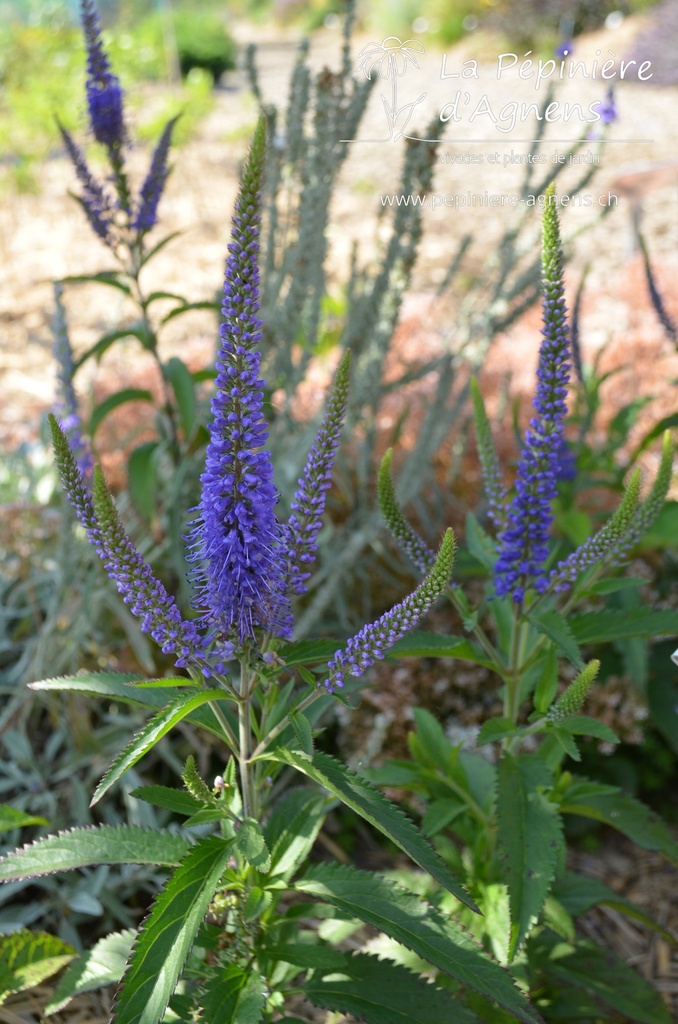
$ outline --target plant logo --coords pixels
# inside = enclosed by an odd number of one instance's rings
[[[424,46],[420,41],[412,39],[401,41],[399,37],[391,36],[383,39],[381,43],[368,43],[359,53],[359,63],[355,70],[364,72],[366,77],[370,80],[375,70],[382,79],[391,81],[391,92],[390,101],[382,92],[381,97],[385,109],[389,131],[388,139],[371,141],[398,141],[404,134],[415,107],[424,100],[427,94],[423,93],[414,101],[398,107],[397,94],[398,78],[403,77],[410,63],[419,70],[419,65],[416,55],[424,53]]]

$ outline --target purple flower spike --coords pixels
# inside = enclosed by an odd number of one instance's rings
[[[569,331],[566,319],[562,274],[562,256],[554,189],[552,185],[546,192],[547,202],[543,217],[542,264],[543,296],[543,325],[534,404],[537,415],[530,420],[518,466],[515,495],[508,510],[508,526],[499,536],[499,556],[495,566],[495,589],[499,596],[511,595],[518,604],[524,600],[526,587],[532,587],[541,593],[546,589],[548,578],[544,570],[553,515],[551,504],[556,494],[556,484],[561,468],[564,442],[563,425],[567,410],[565,402],[569,377]]]
[[[183,620],[174,599],[167,592],[124,531],[100,469],[96,468],[94,475],[94,504],[101,555],[109,576],[114,580],[121,595],[133,614],[142,618],[141,630],[149,633],[165,653],[174,654],[176,666],[183,667],[191,661],[201,661],[203,642],[194,622]]]
[[[157,209],[169,174],[168,159],[173,130],[179,116],[171,119],[166,125],[155,149],[147,176],[141,188],[138,210],[132,226],[138,231],[146,232],[153,228],[157,219]]]
[[[328,663],[329,676],[325,681],[325,685],[331,693],[337,687],[343,687],[346,674],[360,676],[417,623],[449,586],[454,559],[455,543],[453,531],[449,528],[445,534],[434,565],[420,585],[406,598],[374,622],[364,627],[339,650]]]
[[[112,246],[111,223],[113,209],[109,198],[101,185],[92,174],[87,165],[84,155],[67,130],[56,120],[67,151],[73,165],[82,190],[80,196],[76,197],[83,209],[92,228],[97,236],[108,246]]]
[[[293,622],[286,585],[287,566],[282,529],[274,513],[278,499],[269,452],[261,449],[269,435],[263,412],[263,381],[259,378],[261,357],[255,346],[260,342],[258,247],[261,182],[265,149],[265,124],[262,119],[257,128],[237,199],[225,276],[220,348],[217,359],[216,393],[211,406],[212,416],[200,505],[190,538],[194,550],[189,559],[198,564],[190,576],[198,586],[196,598],[210,632],[209,640],[243,644],[254,640],[257,628],[283,638],[291,638]]]
[[[292,592],[298,595],[306,593],[305,582],[311,574],[306,569],[314,560],[318,549],[317,536],[321,528],[327,493],[331,486],[332,470],[343,424],[348,396],[350,356],[347,351],[338,367],[333,388],[328,399],[327,410],[307,459],[306,465],[291,504],[292,514],[285,529],[285,545],[289,560],[288,577]]]
[[[119,79],[113,74],[101,40],[101,27],[96,9],[92,0],[82,0],[82,20],[87,52],[87,73],[86,92],[92,131],[96,140],[112,149],[120,149],[126,138],[123,105],[123,94]]]
[[[53,327],[55,340],[54,351],[57,363],[58,391],[59,391],[57,411],[62,428],[67,436],[78,467],[84,479],[90,480],[94,463],[91,451],[82,434],[82,428],[73,381],[74,369],[73,358],[68,331],[65,311],[62,300],[62,287],[55,282],[54,287],[55,304],[56,308]]]

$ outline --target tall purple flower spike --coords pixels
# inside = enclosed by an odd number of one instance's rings
[[[197,663],[208,675],[211,669],[203,663],[202,654],[204,645],[194,622],[182,618],[174,599],[156,577],[123,529],[100,470],[95,469],[93,498],[79,469],[65,433],[54,417],[50,416],[50,424],[56,461],[65,493],[89,539],[104,562],[108,574],[115,581],[119,591],[134,614],[142,618],[142,630],[150,634],[166,653],[174,653],[176,666],[183,667],[190,663]]]
[[[326,411],[310,452],[291,505],[292,513],[284,529],[285,545],[288,561],[288,578],[291,591],[298,595],[306,593],[305,581],[310,577],[308,567],[314,560],[318,549],[317,536],[321,528],[327,493],[331,486],[332,470],[340,438],[347,405],[349,382],[350,357],[348,351],[342,359],[337,370],[333,387],[328,399]]]
[[[547,203],[544,211],[542,240],[543,324],[534,406],[537,414],[530,420],[518,466],[515,495],[508,510],[508,525],[499,536],[499,553],[495,568],[495,589],[499,596],[510,595],[517,604],[523,601],[526,589],[530,586],[542,594],[549,580],[544,568],[548,555],[548,547],[553,514],[551,504],[556,494],[556,482],[562,469],[564,436],[563,427],[567,409],[565,401],[569,376],[570,346],[563,287],[562,256],[554,187],[547,189]]]
[[[138,231],[150,231],[154,226],[157,219],[157,209],[169,174],[168,159],[173,130],[179,116],[168,121],[155,148],[148,173],[140,191],[138,209],[132,225]]]
[[[293,622],[287,589],[286,559],[283,546],[283,532],[274,512],[278,497],[274,484],[270,452],[261,449],[268,439],[268,428],[263,415],[263,382],[260,378],[261,353],[255,349],[261,338],[259,311],[259,273],[257,264],[260,212],[260,191],[265,151],[265,124],[263,120],[257,126],[236,205],[225,276],[220,348],[217,359],[216,393],[211,405],[212,417],[198,515],[189,538],[193,550],[189,557],[196,564],[190,575],[197,587],[196,602],[218,652],[222,643],[243,645],[256,639],[258,630],[283,638],[291,638]]]
[[[114,151],[122,146],[126,138],[123,104],[123,94],[119,79],[112,72],[108,58],[103,48],[100,22],[93,0],[82,0],[81,6],[83,27],[87,52],[87,72],[86,91],[91,127],[95,139]]]
[[[445,534],[433,566],[421,584],[406,598],[374,622],[365,626],[338,651],[328,663],[328,677],[324,684],[330,692],[343,687],[346,674],[360,676],[415,625],[449,586],[454,559],[455,543],[453,531],[449,528]]]
[[[81,194],[76,198],[82,207],[93,231],[107,245],[112,245],[111,223],[114,210],[112,203],[103,186],[99,183],[90,170],[83,153],[64,126],[57,120],[58,126],[69,157],[73,165],[82,190]]]

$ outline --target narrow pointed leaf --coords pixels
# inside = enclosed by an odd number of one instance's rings
[[[157,785],[139,787],[131,792],[130,796],[143,800],[155,806],[161,807],[179,814],[189,816],[194,814],[203,808],[203,804],[197,800],[184,790]]]
[[[488,660],[482,649],[467,638],[450,636],[420,631],[411,631],[391,647],[388,653],[388,658],[417,657],[447,657],[470,661],[493,668],[493,663]]]
[[[272,758],[295,768],[324,787],[390,839],[414,861],[467,906],[479,913],[477,906],[438,855],[402,811],[365,780],[325,753],[316,752],[312,758],[283,748],[277,748]]]
[[[648,638],[664,635],[678,635],[678,612],[670,609],[657,610],[649,608],[635,608],[626,610],[600,611],[570,617],[568,621],[573,635],[579,644],[590,644],[637,637]]]
[[[107,698],[127,704],[155,709],[163,708],[177,697],[177,690],[188,687],[195,688],[192,680],[183,677],[152,680],[142,676],[111,672],[91,672],[83,671],[73,676],[57,677],[29,684],[30,689],[59,692],[81,692],[94,697]],[[224,740],[223,732],[209,708],[199,707],[190,713],[189,719]],[[228,709],[222,709],[225,717],[229,719],[232,729],[237,733],[237,721]]]
[[[132,388],[127,388],[114,393],[97,405],[92,414],[89,424],[89,432],[91,437],[94,437],[97,429],[106,417],[115,409],[128,402],[135,401],[153,402],[153,397],[150,391],[146,389]]]
[[[508,889],[511,920],[509,958],[513,957],[524,941],[531,927],[541,912],[553,881],[563,845],[562,827],[557,807],[549,802],[537,787],[548,787],[552,781],[551,774],[543,763],[531,756],[514,757],[506,752],[498,765],[497,779],[498,843],[503,877]]]
[[[191,435],[195,420],[195,389],[192,375],[182,360],[176,357],[172,357],[165,366],[165,371],[174,391],[181,418],[182,427],[186,438]]]
[[[567,658],[580,670],[584,668],[584,663],[577,643],[578,639],[572,628],[572,619],[567,620],[554,609],[537,615],[528,615],[529,620],[537,629],[541,633],[551,639]]]
[[[448,915],[444,916],[414,894],[383,878],[342,865],[319,865],[310,869],[302,879],[294,883],[294,889],[326,901],[341,911],[378,929],[460,983],[488,998],[516,1015],[520,1020],[533,1024],[541,1018],[527,1003],[514,985],[508,973],[479,948]]]
[[[75,829],[40,839],[0,858],[0,881],[13,881],[98,864],[151,864],[161,866],[175,866],[190,846],[190,840],[184,836],[132,826],[103,826]]]
[[[624,897],[599,879],[568,871],[554,883],[552,894],[565,908],[572,917],[577,917],[595,906],[602,905],[608,906],[643,924],[660,935],[672,946],[678,945],[678,938],[660,925],[638,905]]]
[[[305,997],[314,1004],[328,1010],[349,1013],[370,1024],[440,1024],[445,1021],[461,1024],[473,1024],[478,1019],[449,993],[436,988],[405,968],[389,961],[361,953],[348,958],[344,970],[335,970],[328,980],[317,973],[304,986]]]
[[[657,850],[674,863],[678,864],[678,843],[660,817],[637,799],[625,795],[615,787],[600,787],[583,779],[576,779],[563,796],[560,808],[561,812],[581,815],[602,822],[623,833],[644,849]]]
[[[132,740],[113,762],[96,789],[91,802],[92,807],[110,787],[135,764],[164,736],[180,721],[197,708],[208,702],[224,699],[224,690],[202,690],[197,693],[182,693],[156,715]]]
[[[121,932],[113,933],[100,940],[94,947],[71,963],[61,978],[53,995],[45,1010],[46,1015],[56,1013],[69,1003],[74,996],[120,982],[136,933],[133,928]]]
[[[622,1016],[622,1020],[641,1024],[671,1024],[671,1016],[660,994],[653,986],[619,958],[590,940],[578,939],[577,946],[569,946],[554,935],[540,936],[541,956],[534,958],[534,963],[548,975],[555,976],[570,992],[586,991],[605,1007],[610,1007]],[[610,1019],[606,1013],[598,1019]]]
[[[116,996],[114,1017],[116,1024],[157,1024],[162,1019],[193,943],[231,855],[231,843],[215,836],[198,840],[168,881],[165,888],[155,901],[149,915],[143,923],[129,960],[128,966]]]
[[[8,935],[0,936],[0,1004],[4,1003],[9,995],[34,987],[60,970],[77,955],[75,950],[60,939],[45,933],[36,933],[26,930],[21,930]]]
[[[29,814],[22,810],[17,809],[8,805],[0,804],[0,833],[10,831],[16,828],[21,828],[33,825],[48,825],[47,820],[41,817]]]

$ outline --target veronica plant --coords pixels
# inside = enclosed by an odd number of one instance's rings
[[[449,637],[414,632],[392,648],[400,656],[450,657],[481,665],[500,679],[504,713],[481,726],[476,742],[483,754],[450,743],[436,719],[422,710],[415,711],[417,730],[410,735],[411,761],[392,761],[371,773],[373,781],[415,792],[419,809],[424,803],[423,829],[473,893],[485,917],[472,916],[443,899],[443,905],[510,969],[546,1020],[597,1020],[670,1021],[668,1012],[658,993],[620,960],[576,932],[575,917],[598,904],[610,905],[660,930],[638,907],[618,898],[611,888],[567,869],[564,818],[576,814],[608,825],[678,864],[678,845],[666,826],[647,807],[615,786],[601,785],[571,770],[565,762],[582,760],[576,738],[583,736],[614,744],[619,740],[608,726],[580,712],[602,665],[597,658],[584,659],[583,648],[678,633],[678,613],[623,599],[645,582],[619,574],[619,568],[662,508],[672,475],[673,445],[666,431],[658,474],[643,500],[639,470],[630,473],[621,503],[609,520],[571,551],[552,537],[557,484],[572,465],[563,463],[567,389],[571,363],[570,338],[563,295],[562,260],[555,192],[550,188],[543,218],[543,324],[533,414],[525,434],[512,495],[505,488],[483,400],[475,381],[472,388],[479,455],[485,479],[489,514],[498,531],[494,540],[470,512],[466,524],[466,547],[487,581],[482,599],[473,606],[458,586],[447,591],[467,636]],[[433,553],[407,520],[396,501],[388,453],[378,478],[381,506],[392,533],[421,573],[431,564]],[[484,1022],[506,1020],[495,1008],[473,995],[465,1001]],[[394,952],[391,943],[379,939],[373,950]],[[408,961],[403,949],[394,954]]]
[[[142,276],[148,261],[176,236],[172,233],[151,244],[148,236],[157,227],[159,207],[170,171],[170,150],[178,117],[168,119],[152,154],[147,172],[141,184],[135,187],[127,170],[131,143],[121,82],[112,69],[102,39],[101,27],[94,0],[81,0],[81,12],[87,59],[86,94],[90,136],[104,154],[108,172],[104,177],[93,171],[81,146],[59,121],[58,126],[67,155],[73,166],[78,184],[77,199],[93,231],[115,259],[114,268],[64,278],[62,284],[96,283],[121,292],[136,311],[135,319],[106,332],[70,366],[70,388],[76,371],[90,358],[100,359],[111,346],[123,338],[136,339],[151,356],[158,371],[163,398],[159,410],[156,441],[143,443],[132,455],[129,462],[130,486],[138,511],[149,520],[154,506],[152,480],[163,476],[157,469],[168,457],[173,470],[165,476],[175,476],[198,430],[195,413],[195,381],[184,362],[176,356],[164,361],[160,351],[160,336],[164,324],[194,308],[217,308],[213,302],[192,303],[177,293],[147,290]],[[117,391],[95,407],[84,426],[92,437],[109,413],[129,401],[155,402],[151,390],[130,386]]]
[[[95,804],[179,722],[202,730],[219,771],[207,782],[189,755],[182,773],[183,788],[144,784],[133,795],[184,817],[183,827],[165,831],[105,825],[48,836],[0,859],[0,878],[9,882],[94,864],[141,863],[172,869],[164,889],[154,900],[139,930],[110,935],[67,969],[47,1013],[59,1007],[80,990],[121,978],[114,1005],[114,1021],[154,1024],[162,1019],[221,1021],[295,1021],[300,996],[320,1007],[354,1013],[371,1022],[476,1020],[456,995],[470,990],[526,1023],[540,1020],[506,972],[458,927],[410,891],[348,864],[306,863],[332,803],[341,802],[372,824],[474,914],[477,905],[406,816],[370,784],[314,745],[314,726],[320,712],[412,627],[445,590],[450,580],[454,554],[453,534],[447,531],[424,579],[410,596],[343,645],[293,641],[293,595],[303,592],[312,562],[348,395],[349,356],[340,362],[322,421],[285,522],[280,515],[263,414],[257,257],[261,182],[265,149],[264,121],[257,127],[237,202],[227,263],[215,391],[200,501],[186,535],[197,616],[187,619],[127,536],[99,468],[90,486],[62,429],[52,417],[55,457],[66,493],[81,525],[132,612],[183,674],[155,681],[120,673],[87,673],[33,684],[40,690],[75,691],[148,708],[153,717],[115,759],[94,792]],[[14,965],[5,990],[24,986],[27,962],[43,972],[73,955],[48,937],[22,932],[4,943]],[[408,946],[429,965],[421,971],[340,946],[335,940],[367,925]],[[432,967],[448,978],[448,990],[427,984],[421,974]]]

